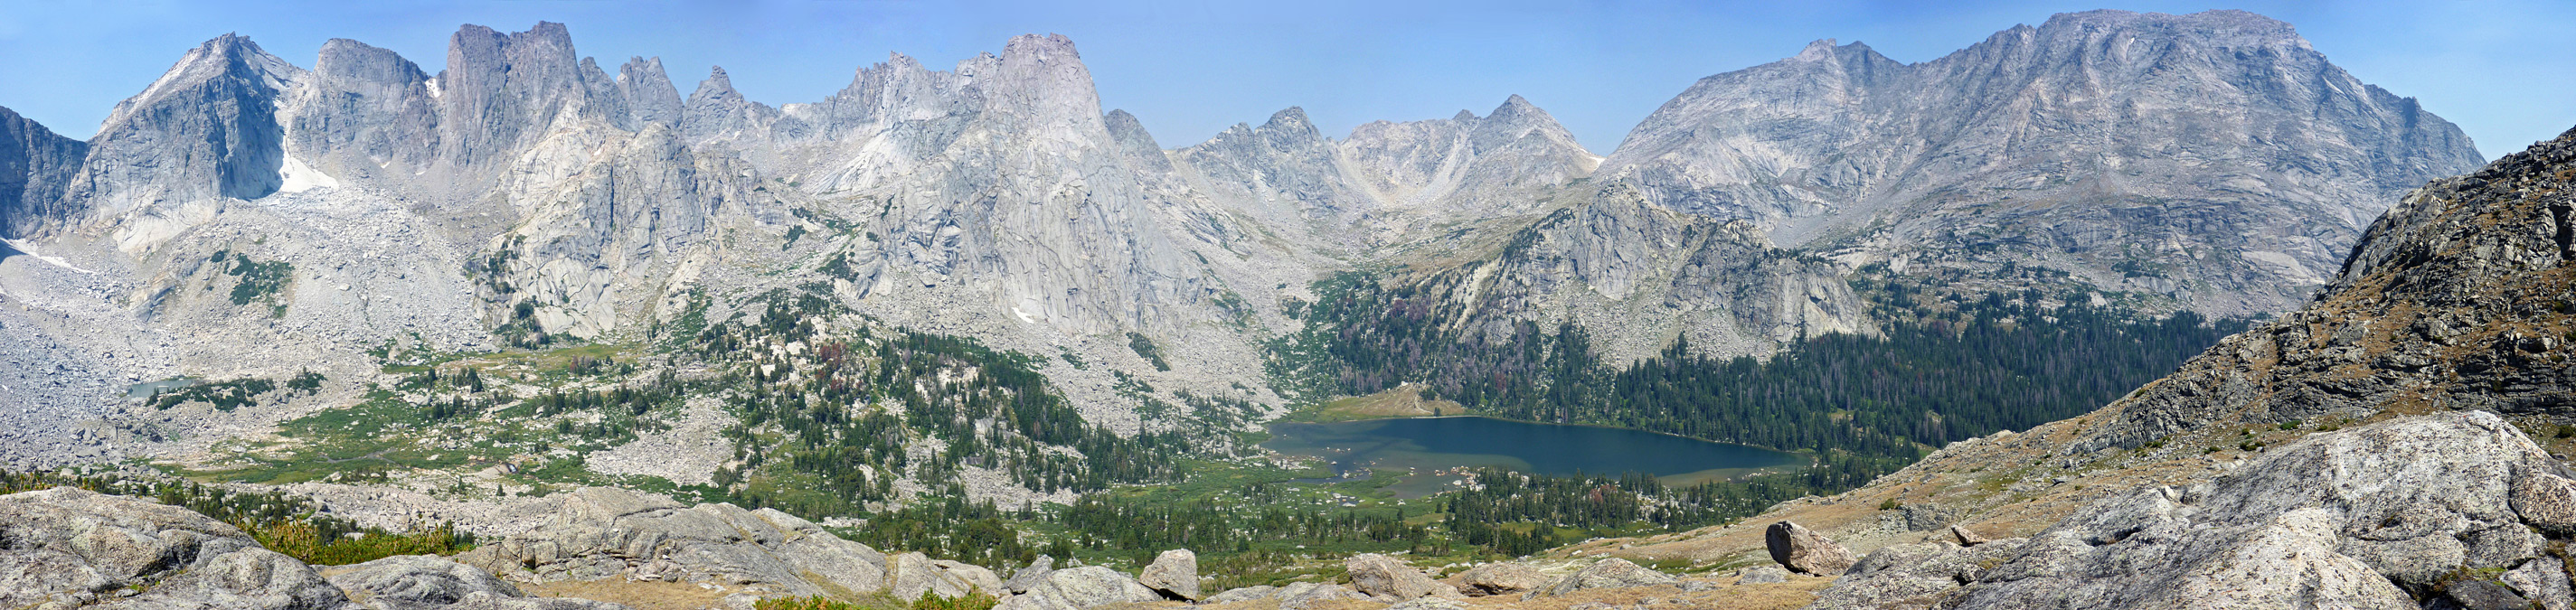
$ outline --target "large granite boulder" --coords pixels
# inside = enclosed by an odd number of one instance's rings
[[[965,597],[978,592],[999,596],[1008,595],[1004,582],[988,569],[956,561],[933,560],[920,553],[905,553],[887,557],[886,564],[889,593],[901,601],[919,600],[925,593],[953,599]]]
[[[1080,610],[1114,604],[1157,601],[1163,599],[1160,594],[1120,572],[1102,566],[1083,566],[1053,571],[1027,593],[1003,600],[994,610]]]
[[[1561,595],[1587,589],[1633,587],[1677,583],[1680,579],[1635,564],[1624,559],[1612,558],[1597,562],[1551,584],[1543,591],[1534,591],[1526,595],[1532,598],[1541,595]]]
[[[1815,575],[1838,575],[1857,561],[1849,551],[1829,538],[1791,521],[1781,521],[1770,526],[1766,531],[1766,544],[1770,555],[1777,563],[1794,571]]]
[[[187,509],[130,497],[105,495],[72,488],[57,488],[0,496],[0,608],[87,608],[112,609],[211,608],[250,610],[337,610],[353,608],[342,590],[296,559],[266,549],[237,529]]]
[[[1139,579],[1140,583],[1168,596],[1184,600],[1197,600],[1202,596],[1197,571],[1197,563],[1193,552],[1186,549],[1162,551],[1153,562],[1142,570]]]
[[[527,598],[514,585],[493,576],[487,571],[435,556],[415,555],[390,557],[333,570],[328,582],[346,591],[362,605],[375,610],[627,610],[623,605],[568,598]]]
[[[2266,607],[2418,608],[2420,598],[2467,607],[2535,601],[2543,607],[2564,607],[2568,601],[2563,566],[2546,550],[2558,508],[2547,500],[2568,475],[2563,466],[2502,418],[2483,411],[2397,419],[2339,432],[2320,433],[2272,451],[2208,482],[2187,488],[2149,487],[2103,499],[2024,541],[2001,540],[1964,550],[1950,545],[1907,545],[1880,550],[1820,596],[1816,608],[1881,608],[1939,597],[1947,607],[1967,609],[2045,607],[2072,609],[2109,608]]]
[[[1420,570],[1381,554],[1367,553],[1352,556],[1344,561],[1351,583],[1351,588],[1362,594],[1387,602],[1403,601],[1433,595],[1456,597],[1460,595],[1454,588],[1436,581]]]
[[[1550,583],[1550,578],[1535,568],[1523,564],[1511,562],[1498,562],[1474,567],[1459,575],[1460,591],[1470,596],[1483,596],[1522,593],[1539,589]]]
[[[723,582],[757,595],[813,596],[883,591],[888,588],[886,556],[866,545],[842,539],[807,521],[772,509],[748,510],[724,503],[686,507],[666,499],[609,488],[585,488],[568,494],[547,524],[458,556],[458,560],[509,578],[538,582],[601,580],[614,577],[685,582]],[[924,562],[923,567],[938,573],[937,567]],[[932,579],[918,582],[935,589]],[[963,592],[964,585],[946,589]]]

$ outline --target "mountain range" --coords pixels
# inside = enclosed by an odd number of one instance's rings
[[[1901,64],[1860,45],[1819,41],[1786,60],[1703,78],[1640,123],[1617,150],[1596,156],[1533,103],[1514,95],[1483,115],[1368,124],[1327,138],[1295,107],[1189,146],[1166,148],[1125,111],[1104,110],[1074,43],[1060,36],[1024,36],[942,71],[900,54],[857,70],[848,87],[819,101],[771,105],[744,98],[718,67],[683,96],[657,59],[631,58],[613,72],[576,52],[568,29],[548,22],[518,33],[461,27],[439,72],[354,40],[329,41],[308,70],[232,34],[208,40],[112,113],[87,143],[0,113],[0,231],[14,253],[0,259],[0,394],[11,461],[31,467],[198,452],[297,416],[362,401],[402,357],[668,342],[693,321],[759,317],[780,293],[817,295],[880,328],[956,336],[1042,358],[1032,366],[1089,421],[1128,435],[1165,426],[1138,412],[1212,395],[1272,411],[1308,396],[1279,383],[1282,339],[1319,327],[1304,315],[1342,278],[1409,295],[1460,344],[1501,342],[1524,328],[1581,328],[1614,363],[1653,356],[1680,340],[1711,356],[1764,355],[1819,335],[1878,333],[1896,314],[1853,288],[1853,278],[1937,278],[1948,299],[2115,303],[2138,312],[2251,316],[2288,311],[2322,286],[2371,221],[2409,189],[2482,162],[2457,127],[2332,65],[2284,23],[2233,10],[2180,15],[2095,10],[2010,29],[1938,60]],[[148,409],[152,390],[202,382],[287,379],[309,371],[329,380],[309,392],[257,393],[255,410],[198,402]]]

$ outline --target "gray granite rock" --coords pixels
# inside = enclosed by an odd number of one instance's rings
[[[1003,588],[1009,594],[1018,594],[1025,593],[1040,583],[1054,571],[1054,558],[1047,555],[1040,555],[1028,565],[1014,571],[1012,575],[1004,581]]]
[[[252,610],[355,610],[342,590],[296,559],[266,549],[235,528],[189,510],[131,497],[103,495],[74,488],[58,488],[0,496],[0,606],[49,610],[79,607],[104,609],[217,608]]]
[[[1344,563],[1353,590],[1370,597],[1390,602],[1402,601],[1432,595],[1459,596],[1455,588],[1432,579],[1421,570],[1382,554],[1364,553],[1348,557]]]
[[[1815,575],[1838,575],[1851,566],[1856,560],[1849,551],[1828,537],[1790,521],[1781,521],[1767,527],[1765,537],[1768,552],[1775,562],[1794,571]]]
[[[1470,596],[1514,594],[1537,590],[1548,585],[1552,579],[1533,567],[1516,562],[1498,562],[1476,566],[1459,575],[1460,590]]]
[[[2501,585],[2459,576],[2486,569],[2503,570],[2546,602],[2560,577],[2532,564],[2550,560],[2514,497],[2536,474],[2557,472],[2560,466],[2519,430],[2489,412],[2467,412],[2397,419],[2353,429],[2316,434],[2270,452],[2201,486],[2141,489],[2101,500],[2023,542],[1999,541],[1964,550],[1944,544],[1892,546],[1870,555],[1819,597],[1818,608],[1882,607],[1938,598],[1956,608],[2019,608],[2040,604],[2064,608],[2271,607],[2303,605],[2412,609],[2416,595],[2443,594],[2465,606],[2524,603],[2522,597]]]
[[[836,594],[823,586],[861,593],[887,590],[891,583],[919,588],[898,593],[936,590],[947,596],[961,596],[974,586],[924,558],[899,564],[906,569],[919,568],[913,579],[888,575],[890,559],[868,546],[839,538],[806,521],[769,508],[751,512],[725,503],[684,507],[668,500],[615,489],[593,487],[570,492],[545,525],[459,555],[458,560],[502,575],[540,582],[589,581],[628,576],[683,582],[711,581],[743,586],[752,592],[803,596]]]
[[[1185,600],[1197,600],[1201,595],[1195,554],[1186,548],[1161,552],[1154,561],[1143,569],[1138,578],[1140,583],[1166,595]]]
[[[1566,577],[1552,583],[1542,591],[1535,591],[1527,595],[1563,595],[1583,590],[1605,588],[1623,588],[1678,583],[1678,578],[1637,565],[1624,559],[1608,558],[1594,563]]]
[[[1743,569],[1735,584],[1765,584],[1786,582],[1790,574],[1786,568],[1778,565],[1763,565]]]
[[[1081,610],[1106,605],[1154,601],[1162,599],[1161,595],[1122,573],[1100,566],[1083,566],[1054,571],[1027,593],[1010,597],[1002,601],[995,610]]]
[[[328,579],[367,607],[377,610],[626,610],[624,605],[569,598],[533,598],[523,595],[517,587],[480,569],[435,556],[416,555],[390,557],[336,569]]]

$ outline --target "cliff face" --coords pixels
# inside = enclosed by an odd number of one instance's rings
[[[2220,315],[2286,310],[2323,284],[2368,221],[2425,180],[2471,170],[2481,159],[2461,131],[2413,102],[2357,80],[2312,49],[2286,24],[2235,10],[2175,15],[2098,11],[2058,15],[2038,27],[2018,26],[1951,55],[1918,64],[1899,64],[1862,45],[1819,41],[1789,60],[1704,78],[1640,124],[1603,165],[1602,176],[1636,184],[1658,203],[1694,213],[1756,221],[1784,245],[1828,252],[1850,262],[1992,267],[2005,261],[2063,269],[2098,289],[2164,295],[2182,306]]]
[[[274,193],[285,183],[284,133],[277,119],[280,99],[305,76],[305,72],[265,52],[247,38],[227,34],[189,50],[179,63],[139,95],[121,102],[94,137],[81,171],[74,178],[65,196],[72,203],[57,207],[83,220],[57,219],[48,222],[112,224],[119,247],[131,251],[146,248],[218,213],[223,199],[254,199]]]
[[[86,156],[87,144],[61,136],[4,108],[0,108],[0,237],[17,238],[40,232],[70,216],[70,211],[61,209],[63,192]]]

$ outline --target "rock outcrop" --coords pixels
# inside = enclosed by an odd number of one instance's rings
[[[1849,551],[1828,537],[1790,521],[1780,521],[1768,527],[1765,534],[1766,545],[1773,560],[1786,568],[1806,574],[1830,576],[1840,574],[1857,561]]]
[[[806,596],[882,591],[897,583],[958,596],[990,579],[990,590],[998,590],[1001,584],[986,570],[979,579],[925,560],[894,562],[866,545],[842,539],[809,522],[772,509],[745,510],[726,503],[691,506],[611,488],[585,488],[568,494],[558,512],[541,527],[491,543],[459,556],[457,560],[503,576],[536,582],[593,581],[615,577],[680,582],[715,582],[739,584],[749,593]],[[888,574],[889,564],[915,571],[913,579]]]
[[[1054,570],[1054,560],[1051,556],[1039,555],[1032,563],[1017,570],[1003,583],[1003,589],[1010,594],[1021,594],[1027,592],[1043,582]]]
[[[1457,579],[1461,586],[1457,588],[1467,595],[1477,597],[1492,595],[1514,594],[1537,590],[1548,585],[1553,580],[1535,568],[1515,562],[1497,562],[1476,566],[1460,574]]]
[[[1955,608],[2105,608],[2334,606],[2364,608],[2413,608],[2418,597],[2449,596],[2469,607],[2483,607],[2500,599],[2563,594],[2564,583],[2551,587],[2551,536],[2568,535],[2558,515],[2569,506],[2570,471],[2495,414],[2479,411],[2399,419],[2350,430],[2319,434],[2267,454],[2215,480],[2188,488],[2154,487],[2108,498],[2018,544],[1997,543],[1966,549],[1933,544],[1881,549],[1826,595],[1819,608],[1874,608],[1941,596]],[[2518,573],[2525,591],[2516,592],[2491,574]]]
[[[1373,553],[1363,553],[1347,558],[1344,563],[1353,590],[1376,599],[1393,602],[1435,595],[1454,597],[1460,595],[1454,588],[1431,579],[1426,573],[1387,556]]]
[[[569,598],[528,598],[514,585],[493,576],[487,571],[436,556],[395,556],[333,570],[329,582],[347,592],[363,606],[377,610],[627,610],[623,605]]]
[[[900,600],[917,600],[928,594],[954,599],[980,593],[998,596],[1005,594],[1006,586],[1000,578],[985,568],[948,560],[933,560],[920,553],[904,553],[886,557],[885,564],[888,592]]]
[[[1606,588],[1623,588],[1675,583],[1679,580],[1670,575],[1637,565],[1624,559],[1612,558],[1599,561],[1552,583],[1542,591],[1534,591],[1526,595],[1533,597],[1544,595],[1563,595],[1583,590]]]
[[[56,488],[0,496],[0,607],[45,609],[64,608],[137,609],[206,607],[269,610],[339,610],[350,606],[345,593],[302,562],[266,549],[235,528],[186,509],[130,497],[104,495],[73,488]]]
[[[212,217],[230,200],[258,199],[278,191],[286,182],[285,130],[278,118],[280,101],[307,73],[268,53],[245,37],[227,34],[197,46],[141,93],[120,103],[90,142],[83,166],[66,191],[67,206],[82,216],[79,224],[115,227],[117,246],[129,252],[146,249]]]
[[[1084,566],[1053,571],[1026,593],[1003,600],[995,610],[1081,610],[1105,605],[1156,601],[1164,598],[1159,593],[1122,573],[1102,566]]]
[[[1195,554],[1186,548],[1161,552],[1155,560],[1141,571],[1138,579],[1140,583],[1165,595],[1184,600],[1194,601],[1200,598],[1201,594]]]
[[[1898,266],[1954,266],[1985,274],[2003,262],[2058,268],[2099,289],[2166,295],[2209,313],[2286,311],[2324,284],[2369,220],[2426,180],[2473,169],[2482,159],[2462,131],[2408,99],[2362,82],[2327,61],[2288,24],[2237,10],[2175,15],[2104,10],[2056,15],[2037,27],[2017,26],[1950,55],[1918,64],[1900,64],[1859,43],[1815,42],[1790,59],[1702,79],[1640,123],[1601,167],[1597,180],[1635,183],[1659,204],[1694,213],[1754,220],[1784,245],[1825,251],[1855,262],[1888,261]]]
[[[1778,565],[1763,565],[1743,569],[1734,584],[1763,584],[1787,582],[1791,573],[1785,568]]]
[[[88,152],[86,143],[61,136],[41,125],[5,108],[0,108],[0,238],[22,238],[75,219],[71,211],[64,208],[63,193]]]

